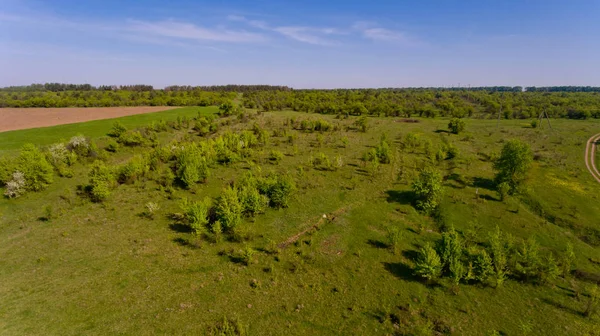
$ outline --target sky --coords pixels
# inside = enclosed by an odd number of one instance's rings
[[[406,1],[402,0],[304,0],[300,1],[262,0],[209,1],[201,0],[102,0],[51,0],[0,0],[0,86],[53,82],[103,85],[150,84],[158,88],[170,85],[266,84],[305,88],[428,87],[509,85],[514,86],[588,85],[600,87],[600,0],[523,0],[519,1],[467,0]]]

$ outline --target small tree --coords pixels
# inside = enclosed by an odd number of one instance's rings
[[[492,263],[492,259],[489,255],[486,250],[482,250],[477,256],[475,262],[475,279],[483,283],[494,273],[494,268]]]
[[[402,231],[400,231],[397,227],[393,226],[392,226],[388,228],[387,233],[388,244],[393,253],[396,254],[396,255],[400,253],[400,244],[403,237]]]
[[[529,145],[519,140],[514,139],[506,142],[503,147],[499,158],[494,161],[493,168],[497,171],[495,179],[496,183],[499,184],[505,182],[509,184],[512,192],[514,192],[519,184],[523,181],[531,165],[533,159],[531,150]]]
[[[464,131],[466,127],[466,124],[464,120],[460,118],[452,118],[449,123],[448,127],[452,133],[457,134],[458,134]]]
[[[215,208],[215,215],[226,231],[232,232],[236,226],[240,224],[243,209],[239,199],[237,190],[231,187],[226,187],[223,191],[220,196],[216,201]]]
[[[180,205],[180,207],[182,210],[187,224],[194,234],[198,234],[204,231],[206,226],[208,223],[208,218],[210,206],[210,199],[207,198],[200,202],[191,201],[184,199]]]
[[[507,265],[506,247],[499,227],[496,227],[496,231],[490,235],[489,245],[491,250],[492,260],[496,277],[496,282],[497,286],[501,286],[505,280],[508,272]]]
[[[505,182],[503,182],[497,185],[497,190],[500,200],[503,201],[505,200],[509,193],[511,188],[509,183]]]
[[[427,213],[431,213],[438,207],[442,192],[442,179],[440,174],[432,168],[427,168],[422,170],[418,178],[413,182],[412,189],[416,197],[416,207],[421,210]]]
[[[363,115],[358,119],[355,122],[355,124],[361,132],[367,132],[368,128],[368,121],[367,117]]]
[[[562,272],[563,277],[568,278],[566,277],[570,276],[571,270],[573,263],[575,260],[575,255],[572,244],[568,243],[567,242],[566,248],[562,256],[561,264]]]
[[[415,273],[431,281],[437,279],[441,275],[442,269],[442,263],[440,258],[438,254],[430,243],[428,243],[420,249],[418,257],[416,261]]]

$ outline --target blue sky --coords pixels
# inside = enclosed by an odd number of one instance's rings
[[[172,85],[268,84],[307,88],[366,87],[522,85],[600,85],[600,1],[566,0],[479,1],[325,0],[284,1],[264,0],[229,1],[155,0],[142,1],[0,0],[0,86],[50,82],[105,84],[151,84],[157,87]]]

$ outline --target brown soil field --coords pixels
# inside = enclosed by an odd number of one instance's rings
[[[131,115],[163,111],[177,108],[179,107],[157,106],[143,106],[139,107],[111,107],[89,108],[0,108],[0,132],[57,125],[75,123],[96,120],[114,118]]]

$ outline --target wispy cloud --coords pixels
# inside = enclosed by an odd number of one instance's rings
[[[260,34],[239,30],[234,30],[207,28],[190,23],[173,21],[149,22],[134,20],[130,20],[123,30],[139,33],[148,36],[158,36],[175,38],[202,41],[209,41],[237,43],[262,42],[266,41],[266,37]]]
[[[252,27],[280,34],[287,38],[306,43],[315,45],[330,46],[339,44],[339,42],[323,37],[325,36],[340,33],[338,29],[332,28],[325,28],[302,26],[277,26],[273,27],[263,21],[246,19],[246,17],[237,15],[231,15],[227,17],[231,21],[242,22],[247,24]]]
[[[377,23],[371,22],[360,21],[353,24],[353,29],[359,32],[364,38],[376,41],[389,42],[401,42],[407,44],[411,44],[415,42],[412,38],[409,37],[406,33],[399,31],[392,30],[385,28],[380,27]]]

